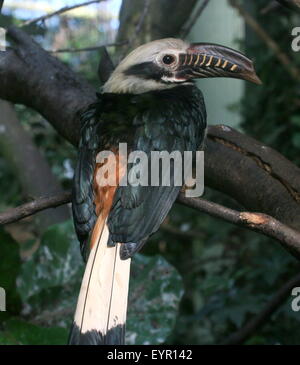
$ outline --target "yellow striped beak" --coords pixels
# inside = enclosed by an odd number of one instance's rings
[[[179,60],[178,77],[198,78],[204,78],[221,77],[243,79],[258,84],[262,83],[255,71],[253,63],[251,60],[241,53],[230,48],[214,44],[202,43],[193,43],[187,50],[187,52],[179,55]]]

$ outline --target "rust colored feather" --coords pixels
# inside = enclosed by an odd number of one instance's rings
[[[105,162],[100,163],[96,163],[96,165],[93,182],[94,196],[95,211],[98,218],[93,230],[91,237],[90,244],[90,249],[96,243],[101,235],[106,219],[110,211],[113,201],[115,193],[120,181],[123,177],[125,173],[126,169],[126,158],[119,155],[119,151],[116,149],[112,149],[113,154],[107,158]],[[116,183],[114,185],[110,185],[101,183],[101,179],[103,176],[101,169],[105,167],[106,170],[108,170],[114,174],[113,179]],[[105,175],[106,178],[109,177]]]

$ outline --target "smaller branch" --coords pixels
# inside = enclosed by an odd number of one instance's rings
[[[0,16],[2,11],[2,10],[4,2],[4,0],[0,0]]]
[[[269,13],[270,12],[274,10],[276,10],[282,6],[274,0],[272,1],[263,8],[261,9],[260,14],[264,15]]]
[[[188,198],[184,196],[184,193],[180,193],[177,199],[177,202],[205,213],[217,218],[220,218],[230,223],[247,228],[278,240],[284,248],[290,252],[295,258],[300,259],[300,232],[293,229],[272,217],[262,213],[240,212],[206,200],[201,198]],[[56,196],[40,198],[3,213],[0,216],[0,225],[11,223],[36,213],[37,212],[46,209],[55,207],[70,202],[71,198],[71,193],[67,192]]]
[[[0,215],[0,225],[9,224],[34,214],[40,211],[50,208],[54,208],[70,202],[71,198],[71,193],[66,192],[60,194],[49,197],[45,197],[39,198],[28,203],[26,203],[16,208],[11,209],[1,214]]]
[[[299,232],[280,222],[274,218],[265,214],[260,213],[240,212],[206,200],[201,198],[186,198],[182,192],[177,198],[177,202],[213,216],[213,217],[220,218],[226,221],[249,229],[263,234],[279,241],[284,248],[289,251],[292,255],[298,259],[300,259],[300,232]]]
[[[145,21],[147,15],[149,11],[150,7],[151,0],[144,0],[145,2],[143,12],[142,11],[141,16],[135,30],[135,34],[134,37],[137,37],[138,35],[141,31]]]
[[[196,12],[187,23],[183,28],[181,32],[181,36],[182,38],[186,38],[190,32],[196,22],[202,14],[205,9],[207,6],[210,0],[203,0],[203,2]]]
[[[50,53],[70,53],[83,52],[96,51],[104,47],[119,47],[128,44],[128,42],[123,42],[119,43],[110,43],[97,46],[88,47],[82,48],[68,48],[62,49],[46,50]]]
[[[128,45],[127,49],[125,49],[123,54],[121,56],[122,59],[124,57],[127,50],[128,49],[130,49],[134,44],[134,43],[142,29],[146,19],[146,17],[149,12],[151,1],[152,0],[144,0],[144,6],[143,11],[142,11],[138,22],[135,28],[135,32],[134,33],[129,39],[127,45]]]
[[[300,0],[277,0],[282,6],[287,8],[291,10],[293,10],[299,13],[300,4]]]
[[[267,322],[272,315],[286,300],[291,294],[291,290],[295,287],[300,286],[300,274],[299,273],[281,287],[273,297],[266,305],[260,313],[256,315],[243,327],[227,339],[221,344],[226,345],[238,345],[243,343],[249,338],[261,327]]]
[[[37,23],[37,22],[44,21],[54,16],[59,15],[68,11],[81,7],[90,5],[96,3],[98,3],[106,0],[92,0],[85,2],[81,3],[71,6],[67,6],[60,9],[56,11],[34,19],[24,22],[21,26],[22,27]]]
[[[300,82],[300,70],[295,66],[293,64],[289,57],[283,51],[280,47],[268,34],[252,16],[235,0],[229,0],[230,5],[237,9],[240,14],[245,20],[246,22],[254,31],[264,42],[275,54],[278,59],[285,68],[294,79]]]

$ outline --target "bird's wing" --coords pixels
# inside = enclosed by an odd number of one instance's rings
[[[77,235],[81,245],[81,251],[84,258],[87,259],[88,253],[88,243],[90,235],[95,225],[97,218],[94,203],[94,192],[93,185],[94,173],[96,165],[96,157],[99,147],[97,115],[96,112],[97,108],[97,104],[91,104],[88,108],[81,116],[82,127],[78,158],[74,174],[72,197],[72,205],[74,224]]]
[[[170,186],[132,186],[128,184],[127,186],[119,186],[116,191],[113,204],[108,219],[108,224],[110,232],[110,243],[113,244],[119,242],[123,243],[121,250],[121,256],[124,258],[131,257],[133,253],[140,249],[150,235],[156,232],[168,213],[177,197],[181,187],[175,185],[174,177],[176,172],[172,163],[169,171],[163,170],[161,164],[159,168],[161,178],[165,174],[170,174]],[[189,150],[195,151],[204,137],[204,135],[197,135],[199,124],[203,125],[202,132],[204,133],[206,122],[205,109],[203,105],[203,112],[199,111],[192,116],[189,111],[185,114],[184,110],[179,103],[172,108],[163,112],[162,107],[147,109],[136,116],[134,123],[137,127],[135,134],[132,150],[136,150],[145,152],[150,162],[151,151],[166,151],[170,153],[174,151],[179,151],[183,156],[183,152]],[[147,167],[150,177],[150,163]],[[129,163],[128,170],[132,167]],[[165,105],[162,101],[160,105]],[[197,117],[197,121],[192,119]]]
[[[82,116],[83,125],[80,142],[78,163],[75,172],[73,195],[73,210],[75,227],[85,258],[89,251],[88,242],[100,212],[97,208],[98,200],[101,211],[101,205],[106,199],[103,189],[95,189],[95,178],[98,166],[96,162],[97,154],[104,149],[111,149],[117,154],[119,143],[128,143],[128,151],[143,151],[149,158],[152,151],[180,151],[195,151],[203,141],[206,124],[206,114],[203,100],[197,93],[197,103],[191,102],[188,106],[183,104],[182,96],[172,103],[167,96],[163,99],[164,95],[157,97],[150,94],[139,96],[111,96],[103,95],[96,104],[91,106]],[[108,216],[108,225],[110,233],[110,243],[126,243],[121,251],[124,257],[128,257],[138,250],[148,237],[156,231],[168,213],[180,190],[181,186],[174,186],[174,170],[171,163],[170,180],[170,186],[118,186],[114,191],[113,204]],[[188,94],[186,99],[192,100],[192,95]],[[131,170],[132,164],[128,164],[127,169]]]

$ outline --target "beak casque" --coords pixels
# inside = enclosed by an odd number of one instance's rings
[[[188,74],[190,78],[201,78],[222,77],[242,79],[258,84],[262,83],[255,71],[252,61],[241,53],[230,48],[214,44],[202,43],[195,43],[190,45],[185,54],[180,54],[180,73]]]

